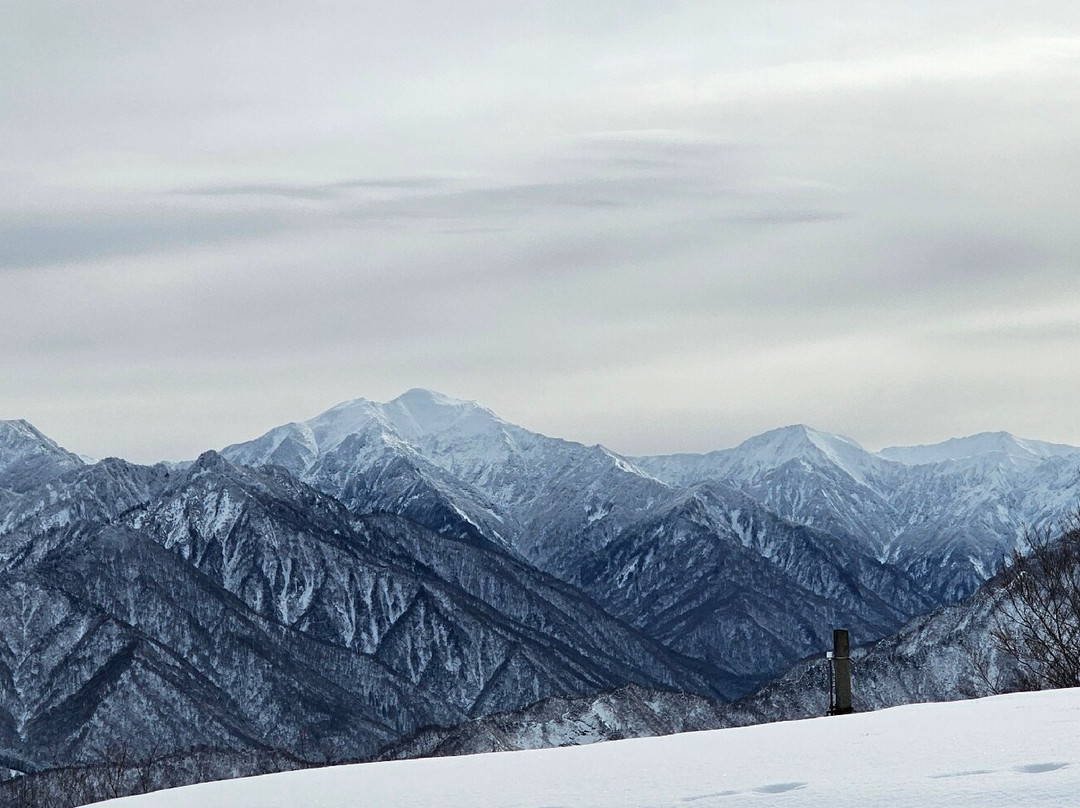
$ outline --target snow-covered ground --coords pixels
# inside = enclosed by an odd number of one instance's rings
[[[213,783],[103,803],[111,808],[527,808],[731,808],[746,805],[897,807],[972,806],[1080,806],[1080,689],[1000,696],[965,702],[913,705],[870,713],[567,748],[345,766]]]

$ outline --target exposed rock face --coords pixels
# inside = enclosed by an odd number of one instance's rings
[[[601,741],[655,736],[723,727],[730,709],[725,704],[690,694],[650,691],[634,685],[619,690],[590,697],[578,698],[552,697],[518,712],[496,714],[475,719],[449,729],[428,728],[379,755],[380,760],[456,755],[580,745]]]
[[[849,440],[801,427],[784,428],[710,455],[627,459],[605,449],[546,437],[505,422],[479,405],[414,390],[385,405],[359,400],[180,466],[138,466],[112,459],[89,466],[23,422],[0,422],[0,758],[15,771],[93,758],[118,741],[161,755],[215,747],[246,761],[357,759],[404,741],[428,752],[588,740],[819,714],[826,700],[824,667],[807,661],[733,706],[720,705],[828,646],[833,627],[847,626],[858,643],[901,633],[859,652],[855,667],[857,709],[982,692],[970,661],[985,650],[993,603],[984,590],[964,604],[949,606],[987,579],[1027,526],[1049,525],[1075,505],[1080,451],[998,434],[871,454]],[[1001,660],[981,659],[981,671],[1008,677]]]
[[[703,480],[726,480],[777,514],[844,539],[863,548],[879,560],[908,574],[937,604],[962,600],[995,573],[1006,555],[1022,540],[1025,529],[1055,526],[1080,502],[1080,448],[1020,439],[1006,433],[986,433],[931,446],[895,447],[873,455],[849,440],[796,425],[757,436],[732,449],[707,454],[635,458],[635,464],[672,485],[684,485]]]
[[[741,676],[743,690],[818,648],[836,623],[850,624],[872,637],[896,629],[906,618],[936,605],[905,573],[885,564],[867,547],[839,535],[793,526],[725,482],[683,487],[660,480],[608,450],[542,436],[506,422],[476,403],[456,401],[427,391],[412,391],[386,405],[361,400],[340,405],[304,424],[286,425],[256,440],[224,449],[225,456],[246,464],[282,462],[303,479],[359,512],[382,511],[405,515],[440,533],[505,547],[538,568],[585,591],[607,609],[670,648]]]
[[[81,459],[61,448],[54,442],[24,420],[11,421],[0,421],[0,493],[22,493],[58,477],[65,472],[85,465]],[[0,497],[0,507],[5,500]]]
[[[572,699],[552,699],[523,710],[472,720],[450,729],[427,728],[383,753],[382,759],[545,748],[695,730],[714,729],[821,716],[827,713],[829,701],[829,675],[823,655],[802,661],[758,691],[728,705],[689,695],[648,692],[634,686],[596,697]],[[998,652],[989,636],[1000,604],[995,582],[988,583],[965,602],[940,609],[910,621],[897,634],[851,650],[855,710],[866,711],[912,703],[979,697],[1011,689],[1016,683],[1017,664]]]
[[[361,400],[342,404],[306,423],[287,425],[251,442],[226,448],[225,455],[244,463],[282,462],[306,481],[360,512],[379,511],[403,514],[439,532],[503,546],[545,572],[586,591],[605,608],[673,649],[742,675],[748,685],[825,646],[833,625],[846,625],[869,639],[896,630],[908,617],[967,596],[994,571],[1028,525],[1042,526],[1065,514],[1080,491],[1080,450],[988,434],[937,446],[867,452],[851,440],[799,426],[773,430],[729,450],[709,454],[627,459],[603,449],[545,437],[508,423],[477,404],[416,389],[385,405]]]
[[[22,498],[0,540],[4,576],[0,584],[0,738],[14,769],[84,759],[118,742],[166,754],[200,746],[334,755],[364,757],[425,724],[455,724],[472,715],[518,708],[554,694],[586,694],[635,682],[645,686],[720,694],[729,678],[721,671],[690,663],[611,617],[578,592],[532,569],[498,547],[444,537],[395,515],[364,519],[280,469],[260,471],[238,467],[210,452],[181,473],[109,461],[75,471]]]

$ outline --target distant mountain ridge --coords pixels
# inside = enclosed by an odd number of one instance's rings
[[[991,432],[930,446],[867,452],[854,441],[801,426],[784,427],[710,454],[633,457],[529,431],[474,403],[415,389],[387,403],[354,400],[186,463],[140,466],[111,458],[89,465],[22,421],[0,423],[0,706],[0,758],[17,771],[85,757],[122,737],[165,752],[212,746],[240,754],[315,755],[311,733],[351,756],[369,756],[426,726],[447,726],[523,709],[543,699],[575,699],[588,726],[604,724],[601,693],[631,686],[630,726],[691,726],[656,718],[659,691],[686,694],[702,721],[711,720],[713,699],[732,699],[827,646],[834,626],[849,627],[860,644],[889,635],[918,616],[966,597],[988,578],[1028,528],[1053,524],[1080,500],[1080,450]]]
[[[278,468],[245,469],[210,451],[181,473],[112,460],[70,472],[26,496],[0,536],[0,756],[19,771],[91,758],[105,748],[122,743],[167,754],[207,745],[229,750],[366,756],[422,725],[457,723],[471,716],[518,708],[551,695],[589,694],[637,682],[643,686],[720,695],[726,674],[673,653],[600,610],[593,602],[500,551],[441,536],[398,516],[361,517]]]
[[[681,652],[753,679],[779,669],[825,642],[829,621],[842,620],[882,634],[934,602],[917,594],[915,585],[871,558],[856,563],[847,549],[809,555],[852,591],[848,597],[813,583],[823,572],[798,572],[748,544],[746,521],[756,531],[791,531],[750,499],[714,515],[702,530],[695,529],[697,557],[687,557],[678,546],[661,541],[648,550],[633,547],[670,531],[670,525],[695,522],[699,501],[605,448],[547,437],[510,424],[480,405],[416,389],[386,404],[359,400],[342,404],[306,422],[274,430],[251,442],[226,447],[222,453],[237,463],[281,462],[308,483],[360,511],[383,510],[409,516],[444,534],[469,535],[503,546],[544,571],[583,590],[616,615]],[[647,556],[657,560],[639,577],[640,586],[628,587],[624,565]],[[688,588],[684,567],[712,575]],[[792,615],[816,615],[796,631],[787,626]],[[647,617],[656,602],[668,602],[666,617]],[[756,606],[754,591],[768,591],[768,606]],[[308,448],[305,452],[281,449],[294,440]],[[732,576],[749,575],[756,582],[749,587]],[[721,594],[735,589],[746,593],[738,600]],[[681,592],[682,603],[669,601],[673,591]],[[861,571],[853,575],[840,568],[846,564]]]
[[[782,516],[858,542],[880,560],[908,572],[941,604],[964,598],[995,571],[1003,558],[1020,542],[1026,529],[1041,529],[1060,521],[1080,500],[1080,448],[1018,438],[1007,433],[985,433],[929,446],[894,447],[872,454],[850,439],[822,433],[804,426],[792,426],[758,435],[731,449],[698,455],[688,454],[634,458],[634,462],[649,473],[675,486],[707,480],[725,480]]]
[[[37,485],[59,476],[64,472],[85,465],[80,458],[60,447],[25,420],[0,421],[0,489],[9,493],[22,493]]]
[[[346,402],[303,424],[278,428],[257,441],[226,448],[225,454],[243,463],[281,462],[318,487],[363,508],[362,498],[346,491],[350,481],[393,454],[407,459],[411,474],[419,475],[481,534],[510,548],[561,578],[573,580],[584,556],[604,547],[630,523],[644,518],[677,490],[702,482],[723,482],[735,487],[777,515],[854,542],[873,557],[910,575],[939,604],[964,598],[989,576],[1028,528],[1043,528],[1061,518],[1080,497],[1080,448],[1019,438],[1004,432],[980,434],[928,446],[892,447],[873,454],[851,439],[796,424],[753,436],[734,448],[701,454],[625,457],[605,449],[542,436],[506,422],[483,406],[416,388],[385,404],[361,400]],[[367,447],[366,463],[357,464],[355,446],[346,447],[350,464],[337,462],[340,447],[359,436]],[[384,496],[366,499],[366,506],[401,511],[401,502],[387,502]],[[382,459],[376,460],[370,446],[382,444]],[[281,429],[297,433],[281,440]]]
[[[908,464],[866,451],[854,441],[797,424],[752,437],[736,448],[699,455],[625,458],[607,449],[543,436],[507,422],[479,404],[417,389],[384,404],[364,400],[348,401],[302,424],[288,425],[247,443],[227,447],[223,453],[239,463],[281,462],[312,485],[361,510],[382,510],[405,514],[437,530],[494,542],[559,578],[583,589],[607,608],[666,642],[739,671],[775,670],[827,640],[823,615],[854,625],[865,619],[881,633],[896,627],[906,617],[965,596],[991,574],[1028,524],[1043,525],[1066,513],[1078,488],[1070,477],[1072,465],[1080,470],[1080,450],[1012,438],[1008,455],[999,451],[1003,440],[978,436],[944,448],[914,447],[906,457],[940,451],[957,456],[941,462]],[[838,590],[804,585],[818,574],[807,560],[801,572],[748,540],[741,522],[755,508],[841,540],[830,553],[803,556],[838,570],[835,580],[849,580],[855,595],[837,612]],[[744,590],[731,576],[749,574],[749,568],[702,563],[711,556],[747,559],[772,583],[758,582],[775,602],[766,612],[728,597],[713,598],[707,594]],[[701,497],[685,495],[698,484],[714,484],[713,500],[726,485],[749,497],[746,503],[702,519]],[[681,544],[663,541],[678,523],[697,524],[697,556],[688,558]],[[818,613],[818,628],[779,640],[785,615]],[[684,604],[670,603],[664,621],[649,622],[650,603],[682,590]],[[687,588],[684,570],[715,570],[702,592]],[[649,563],[649,585],[627,587],[644,560]],[[694,617],[694,628],[673,619],[680,611]],[[357,480],[380,480],[376,487],[358,485]],[[721,634],[705,628],[715,621]],[[864,608],[878,603],[872,617]]]
[[[878,456],[912,465],[935,463],[950,460],[960,460],[986,454],[999,453],[1023,460],[1036,461],[1052,457],[1072,456],[1077,454],[1080,450],[1071,446],[1019,438],[1007,432],[987,432],[961,438],[953,438],[937,444],[905,447],[889,447],[880,451]]]
[[[597,697],[546,700],[523,710],[474,719],[449,729],[426,728],[383,753],[381,759],[469,754],[490,751],[510,751],[588,744],[601,741],[810,718],[825,715],[829,704],[830,684],[826,659],[819,656],[801,661],[757,691],[731,704],[722,704],[695,696],[672,697],[631,687]],[[965,601],[913,619],[892,636],[851,649],[854,704],[857,713],[906,704],[976,698],[1015,688],[1018,663],[999,652],[990,636],[1002,601],[992,580]]]

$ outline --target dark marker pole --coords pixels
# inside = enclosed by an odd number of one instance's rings
[[[849,634],[846,629],[834,629],[834,647],[831,657],[831,699],[829,715],[841,715],[853,713],[851,679]]]

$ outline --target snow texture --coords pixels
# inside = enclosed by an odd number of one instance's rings
[[[836,808],[887,805],[899,808],[947,808],[999,806],[1073,806],[1080,791],[1080,689],[999,696],[963,702],[903,706],[878,712],[615,742],[585,747],[368,764],[281,774],[201,785],[103,803],[110,808],[356,808],[373,805],[403,808],[545,808],[580,806],[598,808],[732,808],[767,805]]]
[[[356,512],[396,512],[443,535],[497,546],[583,591],[613,614],[675,650],[741,676],[748,686],[825,647],[833,625],[847,625],[861,643],[886,635],[910,617],[966,597],[992,575],[1029,526],[1052,526],[1080,499],[1080,450],[992,433],[907,451],[906,462],[866,451],[853,440],[796,424],[752,437],[733,449],[704,454],[627,459],[606,449],[543,436],[507,422],[480,405],[424,390],[411,390],[391,402],[348,401],[302,424],[285,425],[254,441],[222,450],[232,461],[250,465],[278,463]]]
[[[871,454],[852,440],[795,425],[750,438],[735,448],[707,453],[634,458],[636,465],[674,487],[707,480],[726,481],[778,515],[845,539],[910,577],[940,605],[965,598],[998,569],[1002,558],[1022,542],[1025,529],[1054,527],[1080,503],[1080,448],[1018,438],[1002,431],[954,439],[933,446],[895,447]]]
[[[713,678],[603,611],[580,594],[493,546],[454,540],[392,515],[362,518],[278,468],[246,469],[210,451],[180,473],[109,460],[74,471],[23,496],[0,525],[0,752],[21,771],[95,758],[100,750],[120,741],[168,755],[207,745],[232,751],[277,750],[301,756],[363,758],[427,725],[456,725],[470,716],[517,709],[552,695],[587,695],[635,682],[647,687],[713,693]]]
[[[0,421],[0,492],[22,493],[36,486],[58,477],[65,472],[85,465],[82,459],[63,449],[24,420],[11,421]]]
[[[853,441],[800,426],[774,430],[721,453],[629,459],[599,447],[550,438],[508,423],[478,404],[415,389],[386,404],[356,400],[190,463],[141,467],[113,459],[88,466],[23,421],[0,422],[0,751],[19,771],[88,758],[118,739],[169,754],[209,745],[243,755],[262,748],[312,759],[360,759],[410,740],[418,731],[516,711],[553,696],[574,700],[576,716],[562,725],[541,711],[508,719],[498,743],[557,742],[686,729],[677,722],[656,722],[639,698],[595,695],[634,684],[643,689],[732,699],[829,644],[832,628],[845,625],[860,645],[902,630],[899,644],[869,653],[855,668],[868,707],[981,693],[965,672],[986,636],[989,603],[939,612],[923,625],[908,620],[975,591],[1022,536],[1023,525],[1049,525],[1077,503],[1080,451],[995,433],[909,450],[901,460],[865,451]],[[786,676],[721,721],[745,723],[815,714],[822,687],[813,666]]]

